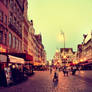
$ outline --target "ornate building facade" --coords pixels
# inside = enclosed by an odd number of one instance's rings
[[[23,58],[24,57],[26,61],[28,58],[29,62],[30,60],[37,63],[38,64],[40,64],[46,60],[46,53],[44,49],[44,47],[42,43],[42,38],[41,34],[35,34],[35,31],[33,27],[33,20],[29,21],[27,17],[28,4],[27,0],[0,0],[0,7],[1,5],[0,10],[0,53],[5,53],[14,55],[14,56]],[[33,56],[33,60],[32,58]]]
[[[9,9],[8,11],[9,4],[9,0],[0,0],[0,52],[7,52],[8,50],[7,46],[9,45],[8,42],[9,31],[8,26],[8,21],[9,15],[8,17],[9,13]]]
[[[46,63],[46,53],[44,49],[44,47],[42,43],[42,38],[41,34],[35,34],[35,30],[33,26],[33,20],[30,21],[29,34],[28,38],[30,39],[28,39],[29,41],[28,40],[29,46],[28,44],[29,48],[28,46],[28,51],[33,57],[34,66],[35,65],[42,65],[45,61]]]

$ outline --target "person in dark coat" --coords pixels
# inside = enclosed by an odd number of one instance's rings
[[[7,82],[5,73],[3,65],[0,64],[0,86],[2,87],[6,87],[7,86]]]

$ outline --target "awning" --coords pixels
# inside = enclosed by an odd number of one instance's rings
[[[26,53],[1,53],[1,54],[6,55],[10,56],[9,55],[20,58],[24,59],[26,61],[31,61],[32,63],[33,59],[33,56]]]
[[[8,53],[6,54],[11,55],[17,57],[22,58],[26,61],[33,61],[33,56],[30,55],[25,53]]]
[[[81,65],[84,65],[82,66],[92,65],[92,63],[86,63]]]
[[[25,60],[28,61],[33,61],[33,56],[32,56],[28,54],[26,54],[26,56]]]
[[[17,57],[9,55],[10,64],[11,63],[13,63],[24,64],[24,59],[22,58]]]
[[[92,58],[87,60],[88,62],[92,62]]]

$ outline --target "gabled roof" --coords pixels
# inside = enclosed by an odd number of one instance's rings
[[[70,49],[73,53],[73,49],[71,48],[60,48],[60,52],[62,53],[63,51],[68,52],[69,52]]]

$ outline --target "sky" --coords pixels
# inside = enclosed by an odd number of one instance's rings
[[[61,36],[61,31],[64,32],[65,38],[65,47],[68,48],[73,48],[74,51],[77,51],[77,45],[82,43],[83,39],[83,34],[90,34],[90,33],[92,29],[92,0],[28,0],[28,19],[31,20],[32,18],[34,25],[36,35],[37,34],[41,33],[42,35],[42,42],[46,51],[47,55],[47,59],[50,60],[52,59],[56,51],[56,49],[63,48],[64,48],[64,39],[62,34]],[[88,35],[87,39],[91,38],[90,37],[90,35]]]

